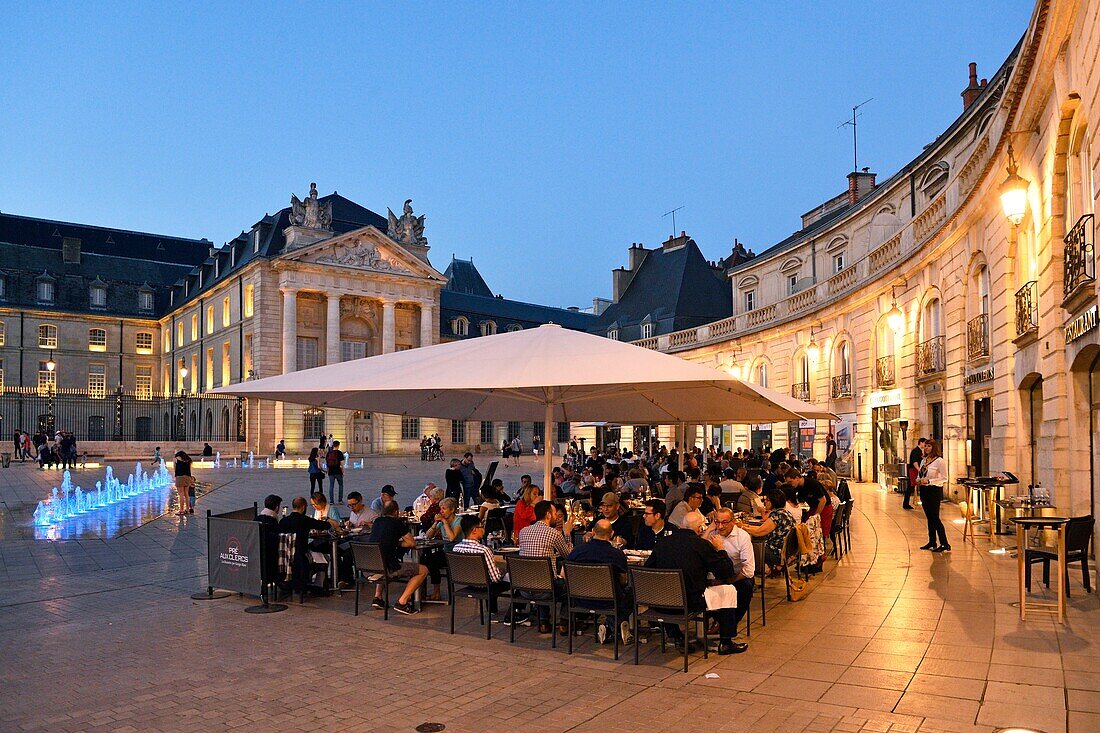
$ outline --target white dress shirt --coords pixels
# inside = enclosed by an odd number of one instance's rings
[[[753,577],[755,573],[755,559],[753,551],[751,537],[742,529],[735,526],[729,536],[723,538],[725,552],[729,556],[734,567],[736,580]]]

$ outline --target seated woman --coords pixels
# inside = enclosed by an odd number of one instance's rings
[[[443,540],[443,552],[438,549],[424,552],[420,555],[417,575],[412,577],[394,606],[396,611],[407,615],[416,612],[411,600],[417,589],[421,587],[429,575],[434,589],[428,600],[436,601],[440,600],[441,569],[446,565],[445,551],[451,551],[456,543],[463,539],[460,517],[456,516],[457,503],[453,498],[445,497],[439,503],[439,516],[436,522],[427,532],[428,539],[435,539],[439,538]]]
[[[787,501],[785,493],[776,487],[764,493],[764,521],[759,527],[738,522],[738,526],[752,536],[765,538],[765,549],[764,556],[765,562],[772,570],[773,575],[778,574],[778,567],[781,563],[783,545],[789,533],[797,523],[786,507]]]
[[[606,519],[610,523],[616,537],[621,538],[623,544],[618,547],[622,549],[634,549],[635,541],[632,523],[629,516],[624,513],[618,494],[610,491],[605,493],[598,507],[599,515],[593,520],[588,529],[590,538],[596,527],[597,522],[602,519]]]
[[[514,539],[517,539],[520,531],[529,525],[535,522],[534,506],[541,498],[541,491],[538,487],[529,485],[523,492],[516,504],[513,520],[513,527],[512,534]]]
[[[421,515],[421,532],[426,534],[429,530],[437,521],[440,513],[440,502],[444,499],[445,493],[443,489],[436,487],[429,492],[430,502]]]

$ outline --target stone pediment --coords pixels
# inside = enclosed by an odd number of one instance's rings
[[[444,280],[443,275],[392,240],[373,226],[367,227],[318,242],[284,255],[283,260],[314,264],[328,267],[332,266],[370,272],[419,278]]]

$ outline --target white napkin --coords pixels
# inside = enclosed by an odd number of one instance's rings
[[[706,605],[709,610],[733,608],[737,608],[737,597],[735,585],[730,584],[725,585],[709,586],[705,589],[704,594]]]

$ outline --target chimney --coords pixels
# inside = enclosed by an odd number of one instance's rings
[[[63,237],[62,246],[63,262],[69,264],[81,264],[81,239],[70,237]]]
[[[649,251],[645,248],[643,243],[634,243],[629,250],[628,264],[628,268],[636,273]]]
[[[986,78],[979,84],[977,77],[976,64],[974,61],[969,64],[969,82],[967,87],[961,93],[963,103],[964,111],[970,107],[973,102],[977,99],[984,90],[987,84]]]
[[[853,205],[859,200],[872,191],[876,185],[876,174],[869,172],[869,168],[865,167],[860,171],[854,172],[847,175],[849,183],[848,194],[848,201],[849,205]]]

